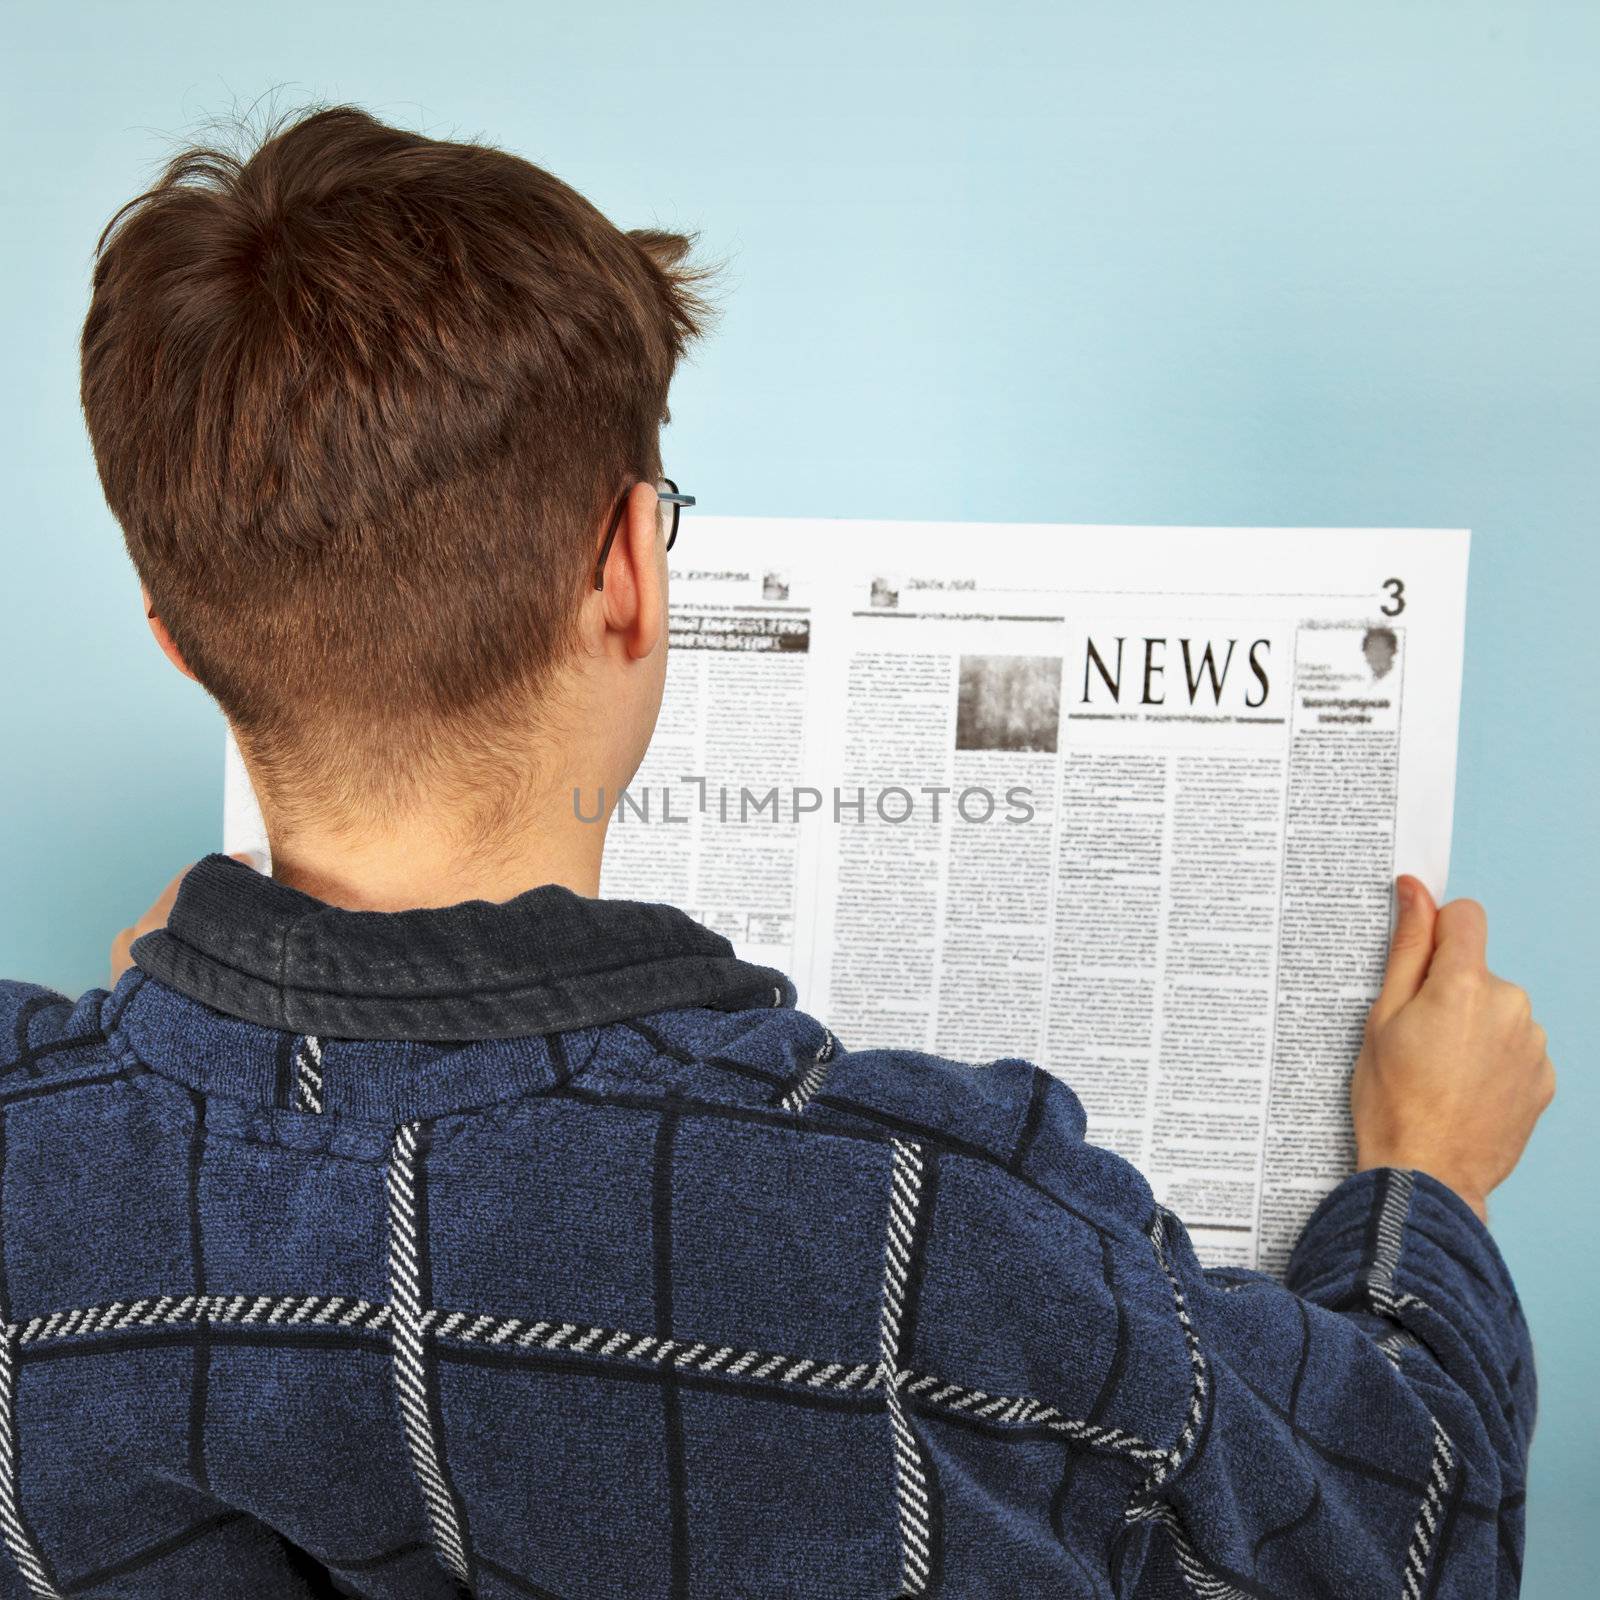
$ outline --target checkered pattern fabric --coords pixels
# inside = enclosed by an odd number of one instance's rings
[[[1085,1142],[1083,1111],[1068,1089],[1020,1061],[966,1069],[916,1053],[852,1052],[791,1006],[719,1010],[691,1005],[559,1032],[479,1041],[351,1041],[233,1018],[139,971],[74,1003],[32,987],[0,984],[0,1497],[0,1596],[490,1597],[1188,1596],[1437,1600],[1516,1593],[1534,1379],[1519,1303],[1488,1233],[1450,1192],[1425,1177],[1390,1170],[1356,1176],[1333,1194],[1306,1229],[1287,1282],[1199,1268],[1184,1231],[1130,1166]]]

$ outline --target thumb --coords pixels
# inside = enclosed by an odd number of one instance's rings
[[[1433,953],[1437,907],[1428,889],[1415,877],[1406,875],[1397,878],[1396,895],[1399,908],[1382,988],[1372,1010],[1373,1025],[1381,1025],[1417,994],[1427,974]]]

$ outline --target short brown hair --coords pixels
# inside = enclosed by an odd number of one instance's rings
[[[279,125],[247,156],[196,147],[175,157],[154,187],[118,211],[100,239],[82,346],[82,401],[105,494],[156,609],[189,663],[268,771],[285,775],[310,752],[346,793],[401,773],[417,759],[419,727],[463,727],[533,687],[567,646],[599,519],[630,481],[655,478],[669,380],[703,313],[683,235],[618,229],[572,188],[530,162],[480,143],[441,141],[384,125],[359,109],[338,106]]]

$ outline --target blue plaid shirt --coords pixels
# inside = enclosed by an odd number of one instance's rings
[[[610,1597],[1173,1596],[1434,1600],[1515,1594],[1534,1391],[1527,1332],[1502,1260],[1478,1219],[1439,1183],[1401,1170],[1362,1173],[1337,1189],[1307,1226],[1285,1283],[1199,1267],[1184,1230],[1130,1165],[1084,1141],[1084,1112],[1069,1089],[1020,1060],[966,1068],[914,1052],[850,1051],[794,1005],[792,988],[674,910],[537,889],[508,903],[385,915],[338,912],[215,856],[187,877],[168,928],[137,945],[138,970],[74,1003],[33,986],[0,984],[0,1324],[0,1595],[142,1597]]]

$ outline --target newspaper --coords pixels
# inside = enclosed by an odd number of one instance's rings
[[[1133,1160],[1188,1226],[1203,1260],[1280,1271],[1309,1210],[1352,1166],[1346,1083],[1387,948],[1393,873],[1410,870],[1442,894],[1450,843],[1468,545],[1466,532],[927,524],[696,517],[674,561],[667,692],[655,740],[624,795],[574,794],[578,816],[610,820],[602,893],[671,902],[727,935],[744,956],[790,971],[805,1005],[851,1047],[905,1046],[973,1062],[1023,1056],[1070,1083],[1087,1109],[1089,1138]],[[230,750],[226,834],[229,849],[263,844],[249,787]]]

